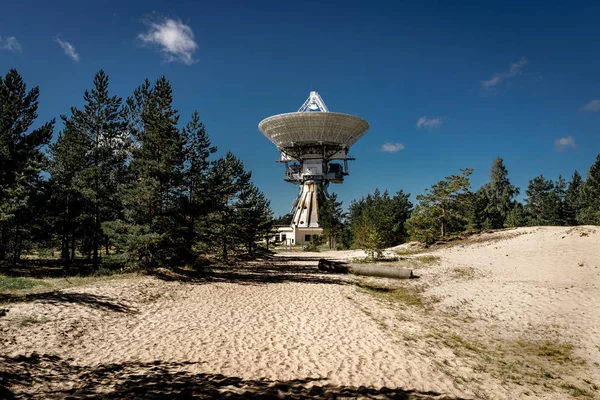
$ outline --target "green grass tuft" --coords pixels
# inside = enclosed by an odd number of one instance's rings
[[[43,282],[36,280],[28,278],[18,277],[9,277],[0,275],[0,291],[10,291],[28,289],[39,285],[43,285]]]

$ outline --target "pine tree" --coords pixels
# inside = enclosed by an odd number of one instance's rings
[[[183,173],[184,181],[184,185],[186,189],[185,206],[184,212],[186,216],[186,223],[187,227],[186,238],[187,253],[192,254],[192,245],[198,241],[199,236],[197,232],[199,222],[202,217],[206,217],[211,208],[209,203],[211,199],[208,193],[208,177],[210,173],[210,156],[216,152],[216,147],[211,146],[211,142],[197,111],[194,111],[191,119],[186,126],[183,133],[186,141],[184,149],[185,155],[185,165]]]
[[[0,261],[5,260],[10,253],[15,264],[19,259],[22,249],[22,242],[25,235],[24,229],[32,222],[31,218],[36,216],[29,212],[31,199],[36,190],[36,184],[40,178],[40,173],[45,167],[47,162],[43,149],[50,141],[55,120],[53,120],[32,131],[28,132],[37,117],[39,88],[35,87],[28,92],[25,82],[16,70],[11,69],[4,78],[0,77]]]
[[[60,132],[56,142],[50,145],[50,185],[52,189],[51,206],[55,213],[51,223],[59,233],[61,246],[61,259],[69,265],[75,257],[75,246],[78,234],[82,233],[82,217],[87,204],[83,193],[85,186],[83,178],[83,172],[87,165],[86,156],[87,149],[83,132],[67,127]]]
[[[568,225],[577,225],[578,223],[577,217],[582,205],[581,196],[581,189],[583,182],[582,178],[578,171],[574,171],[571,180],[568,184],[565,194],[565,202],[564,213],[565,223]]]
[[[555,211],[554,212],[554,225],[566,225],[566,220],[568,212],[568,207],[566,203],[566,193],[567,185],[564,178],[560,174],[558,178],[554,184],[554,194],[553,198]]]
[[[251,173],[245,171],[243,163],[229,151],[225,157],[220,158],[214,162],[209,179],[209,192],[211,196],[212,211],[204,226],[204,241],[215,247],[223,260],[227,261],[233,249],[240,244],[240,233],[244,226],[244,221],[239,212],[239,208],[244,200],[243,195],[251,183]]]
[[[369,212],[363,212],[355,227],[354,236],[354,246],[365,251],[369,257],[373,258],[377,257],[378,259],[382,254],[382,252],[385,247],[384,241],[381,233],[377,229],[374,219],[369,214]]]
[[[381,192],[377,188],[374,193],[351,203],[347,219],[347,223],[353,233],[354,239],[361,240],[358,236],[357,230],[360,226],[364,225],[363,214],[367,214],[370,221],[372,221],[381,241],[385,247],[394,246],[404,242],[408,235],[406,231],[405,224],[406,220],[410,217],[412,209],[412,204],[409,200],[410,195],[405,193],[401,190],[397,192],[395,196],[390,196],[388,191]]]
[[[581,189],[581,197],[582,203],[581,208],[578,214],[578,220],[583,224],[589,224],[600,225],[600,154],[598,154],[595,163],[590,168],[587,175],[586,180]]]
[[[519,189],[510,183],[508,176],[508,172],[503,162],[503,158],[497,157],[494,161],[491,168],[489,176],[489,182],[483,186],[480,190],[484,200],[485,205],[483,209],[483,221],[484,227],[495,229],[504,227],[504,223],[513,203],[513,198],[519,194]]]
[[[445,237],[449,231],[460,231],[465,227],[469,219],[469,202],[473,200],[468,196],[470,185],[469,177],[472,173],[473,169],[463,169],[461,175],[451,175],[431,187],[431,189],[426,189],[424,194],[416,195],[419,205],[415,210],[408,221],[409,232],[413,238],[427,237],[429,241],[433,240],[438,237]],[[435,226],[438,232],[434,237],[430,239],[430,233]]]
[[[119,250],[126,251],[128,260],[139,262],[146,265],[155,265],[160,262],[177,262],[185,256],[186,242],[185,216],[182,210],[185,199],[184,165],[185,161],[185,136],[177,126],[179,119],[178,111],[172,108],[173,97],[171,85],[163,75],[152,87],[148,80],[134,91],[134,96],[127,99],[125,110],[127,125],[133,139],[131,154],[129,182],[121,187],[122,199],[125,210],[123,219],[108,223],[103,226]]]
[[[526,191],[527,198],[525,200],[526,203],[525,208],[528,214],[530,221],[530,225],[555,225],[558,223],[557,206],[557,199],[554,182],[543,177],[543,175],[540,175],[529,181],[528,187]]]
[[[122,99],[116,96],[109,96],[109,79],[102,69],[95,76],[93,81],[94,89],[84,91],[84,106],[82,110],[72,107],[70,117],[62,116],[66,128],[80,133],[85,149],[85,157],[86,163],[81,174],[81,179],[83,186],[81,192],[90,205],[89,211],[92,260],[93,269],[99,268],[99,251],[104,234],[101,227],[103,222],[110,221],[121,215],[121,204],[116,190],[122,179],[129,145],[129,140],[121,105]]]
[[[246,187],[242,189],[237,207],[237,213],[239,229],[237,233],[241,242],[244,244],[249,255],[254,256],[257,248],[256,243],[267,238],[270,233],[273,226],[273,214],[270,207],[270,203],[265,196],[253,183],[250,182]]]
[[[342,202],[337,202],[337,194],[333,193],[326,197],[324,195],[323,197],[319,211],[319,221],[323,230],[322,233],[324,237],[328,242],[330,249],[332,249],[335,242],[343,230],[343,221],[344,215],[342,207]]]
[[[526,226],[529,223],[527,214],[522,204],[515,201],[508,214],[505,222],[505,226],[510,228]]]

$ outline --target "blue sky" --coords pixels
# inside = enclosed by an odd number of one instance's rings
[[[258,122],[269,115],[297,110],[313,89],[320,93],[330,110],[358,115],[371,122],[371,129],[352,149],[351,173],[344,184],[330,187],[348,205],[352,199],[371,193],[376,187],[415,194],[462,167],[474,168],[473,187],[485,184],[493,158],[503,156],[512,182],[525,190],[528,180],[541,173],[555,180],[559,174],[569,177],[576,168],[584,176],[600,148],[600,2],[507,1],[497,2],[388,1],[291,2],[259,1],[6,1],[0,15],[0,74],[16,67],[30,86],[40,85],[39,123],[68,112],[69,107],[81,105],[83,91],[91,86],[93,76],[100,67],[109,74],[113,93],[125,97],[147,77],[153,80],[164,74],[174,86],[175,102],[184,123],[197,108],[220,155],[230,149],[253,171],[255,183],[270,197],[276,215],[287,212],[298,188],[282,180],[283,166],[274,162],[279,157],[275,148],[257,129]]]

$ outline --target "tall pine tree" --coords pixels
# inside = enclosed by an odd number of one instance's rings
[[[92,263],[94,270],[99,267],[99,253],[104,234],[101,227],[103,222],[114,220],[122,214],[120,200],[117,194],[118,185],[122,183],[129,144],[129,139],[121,105],[122,99],[116,96],[109,96],[109,79],[102,69],[95,76],[93,82],[94,87],[89,91],[84,92],[84,109],[71,108],[71,116],[62,116],[67,130],[71,130],[79,133],[85,149],[85,165],[81,172],[82,194],[89,203],[89,211]]]
[[[27,234],[26,230],[35,214],[30,212],[31,199],[37,189],[40,178],[40,172],[45,168],[47,160],[44,151],[44,146],[48,144],[51,138],[55,120],[46,123],[36,129],[30,130],[37,117],[39,88],[35,87],[28,91],[25,83],[17,71],[12,68],[3,79],[0,75],[0,261],[5,259],[10,255],[15,263],[19,260],[21,254],[23,238]]]
[[[578,220],[583,224],[589,224],[600,225],[600,154],[598,154],[595,162],[590,168],[587,175],[586,180],[581,189],[581,199],[582,203],[581,208],[578,214]]]
[[[185,200],[185,188],[183,176],[185,160],[185,136],[177,126],[179,119],[178,111],[173,108],[173,100],[172,87],[164,75],[152,86],[148,80],[135,90],[133,97],[128,98],[125,111],[128,128],[133,140],[128,183],[121,186],[122,199],[125,210],[123,220],[118,220],[104,225],[118,250],[125,252],[128,260],[139,262],[145,265],[155,265],[161,262],[177,263],[185,256],[185,217],[182,211],[182,205]]]
[[[483,226],[487,228],[503,228],[508,214],[512,207],[514,197],[519,194],[519,189],[510,183],[508,176],[508,171],[505,166],[502,158],[498,157],[493,162],[489,176],[489,182],[482,186],[479,191],[483,200],[484,205],[483,212]]]
[[[192,250],[193,244],[197,243],[199,239],[198,229],[202,229],[202,219],[207,217],[210,210],[210,205],[211,197],[209,192],[208,181],[211,165],[210,156],[216,152],[216,147],[211,146],[211,142],[197,111],[194,111],[191,119],[186,126],[184,130],[184,138],[186,142],[184,147],[185,159],[183,174],[184,184],[186,192],[184,212],[186,216],[186,246],[188,254],[192,255]]]

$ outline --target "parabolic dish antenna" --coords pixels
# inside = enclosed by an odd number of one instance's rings
[[[259,123],[259,129],[279,150],[287,153],[286,149],[301,146],[327,144],[347,149],[362,137],[369,130],[369,124],[366,120],[352,115],[332,112],[296,112],[276,115],[266,118]]]
[[[284,180],[301,186],[291,211],[292,215],[291,227],[279,227],[277,239],[288,244],[304,244],[310,242],[312,235],[319,235],[323,232],[319,220],[319,204],[327,194],[327,188],[330,183],[340,184],[348,174],[348,161],[354,159],[347,156],[350,147],[368,131],[370,125],[366,120],[349,114],[330,112],[322,99],[314,90],[297,112],[274,115],[259,122],[259,129],[277,148],[281,153],[281,162],[285,163],[286,170]]]

